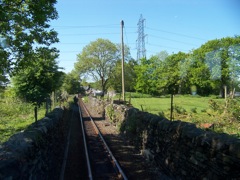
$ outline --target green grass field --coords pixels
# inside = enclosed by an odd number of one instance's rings
[[[171,97],[164,98],[166,97],[162,97],[160,98],[131,98],[131,104],[135,107],[141,110],[141,106],[142,106],[144,111],[146,111],[150,112],[154,114],[157,114],[162,111],[167,113],[169,111],[170,114]],[[207,97],[203,97],[175,96],[173,100],[173,104],[184,108],[187,112],[190,112],[195,110],[197,113],[201,113],[202,111],[206,111],[209,107],[209,100],[212,98]],[[222,99],[213,99],[215,100],[224,103],[224,100]]]
[[[176,95],[178,96],[174,96],[173,102],[174,110],[173,114],[174,120],[180,120],[188,122],[194,123],[198,126],[203,123],[214,123],[215,126],[214,131],[221,133],[226,133],[240,138],[240,121],[235,120],[233,121],[225,115],[219,114],[210,107],[210,101],[212,100],[218,103],[219,105],[224,106],[225,100],[215,97],[217,96],[205,97],[187,95],[185,96],[180,96]],[[131,102],[132,106],[139,109],[150,113],[159,115],[164,117],[170,120],[170,110],[171,100],[170,96],[157,98],[153,97],[146,97],[142,98],[135,96],[137,98],[131,98]],[[127,94],[126,100],[129,101],[129,94]]]
[[[20,101],[12,99],[0,99],[0,144],[8,140],[10,136],[25,129],[28,126],[34,122],[35,122],[34,111],[34,107],[33,105],[28,103],[24,103]],[[44,108],[40,108],[39,110],[38,108],[38,119],[39,119],[43,118],[45,114],[45,110]]]

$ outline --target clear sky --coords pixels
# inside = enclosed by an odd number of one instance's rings
[[[68,73],[73,70],[76,59],[76,55],[82,51],[83,47],[99,38],[109,39],[113,43],[121,43],[121,34],[120,21],[124,20],[124,43],[130,47],[131,51],[131,55],[135,60],[137,56],[136,43],[138,35],[138,28],[137,24],[141,14],[145,20],[144,33],[147,35],[145,41],[146,55],[149,57],[165,50],[170,54],[181,51],[186,53],[201,46],[209,40],[218,39],[229,36],[240,35],[240,0],[80,0],[59,0],[56,7],[60,17],[56,20],[51,22],[52,27],[59,33],[60,43],[53,45],[60,50],[59,66],[65,68],[64,72]]]

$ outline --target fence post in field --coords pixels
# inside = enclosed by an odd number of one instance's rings
[[[171,106],[170,119],[172,122],[173,118],[173,93],[171,93]]]
[[[34,110],[35,122],[37,122],[37,106],[35,106]]]

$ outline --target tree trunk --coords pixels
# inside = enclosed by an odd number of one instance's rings
[[[104,78],[101,78],[101,80],[102,92],[101,96],[103,99],[105,92],[106,84],[106,80],[105,82]]]

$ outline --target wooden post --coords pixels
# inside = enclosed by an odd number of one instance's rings
[[[130,91],[129,103],[130,107],[131,105],[131,93]]]
[[[50,109],[51,111],[53,107],[54,110],[55,104],[55,91],[52,91],[52,98],[51,96],[52,101],[49,102],[53,102],[50,104]]]
[[[224,92],[225,102],[227,99],[227,86],[225,84],[224,88]]]
[[[121,24],[121,43],[122,41],[121,45],[122,49],[121,47],[122,51],[122,95],[123,101],[125,104],[125,86],[124,71],[124,48],[123,33],[124,22],[122,19]]]
[[[225,106],[224,115],[226,112],[228,107],[227,94],[227,86],[225,84],[224,89],[225,102]]]
[[[173,118],[173,94],[171,94],[171,106],[170,119],[172,122]]]
[[[34,111],[35,121],[36,123],[38,119],[37,118],[37,106],[35,106]]]

